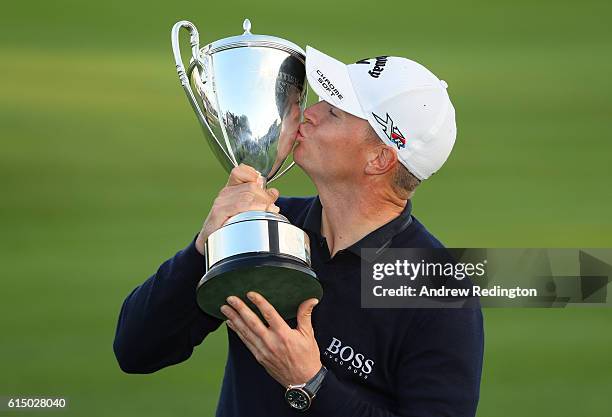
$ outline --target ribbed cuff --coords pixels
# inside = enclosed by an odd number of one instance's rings
[[[203,255],[196,248],[195,244],[198,235],[196,235],[189,245],[175,255],[174,260],[179,268],[183,272],[181,275],[192,278],[194,280],[189,284],[195,287],[204,274],[205,270],[205,260]]]

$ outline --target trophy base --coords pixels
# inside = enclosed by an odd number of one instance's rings
[[[261,318],[261,314],[258,309],[246,296],[247,292],[254,291],[259,293],[270,302],[284,319],[296,318],[298,306],[307,299],[312,298],[321,299],[323,293],[321,285],[314,272],[300,261],[285,256],[266,254],[247,253],[227,258],[209,269],[199,283],[197,289],[197,303],[203,311],[212,316],[221,319],[227,319],[220,311],[220,307],[227,303],[226,298],[231,295],[238,296]]]

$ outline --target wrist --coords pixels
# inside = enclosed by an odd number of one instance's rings
[[[323,365],[320,360],[318,363],[312,366],[309,370],[304,373],[302,378],[300,378],[296,384],[292,384],[291,385],[307,384],[308,382],[312,380],[321,369]],[[285,385],[287,386],[290,385],[290,384]]]
[[[205,249],[205,244],[207,237],[203,232],[204,231],[200,231],[196,239],[195,243],[195,247],[198,252],[202,255],[204,255]]]

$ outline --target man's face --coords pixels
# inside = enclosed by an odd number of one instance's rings
[[[300,125],[296,139],[297,145],[294,151],[294,161],[314,180],[342,180],[348,178],[357,178],[363,174],[364,167],[367,162],[367,153],[366,137],[368,130],[368,122],[343,111],[324,101],[321,101],[304,110],[304,122]]]

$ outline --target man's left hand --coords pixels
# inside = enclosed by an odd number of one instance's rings
[[[315,338],[311,320],[312,311],[318,300],[314,298],[307,300],[300,304],[297,314],[297,327],[293,330],[278,313],[274,307],[261,295],[251,291],[246,295],[257,307],[269,326],[267,327],[260,319],[239,297],[233,296],[228,297],[227,301],[229,305],[223,305],[220,310],[228,319],[226,323],[240,338],[259,362],[273,378],[286,387],[290,384],[295,385],[304,383],[311,379],[321,368],[320,352]]]

